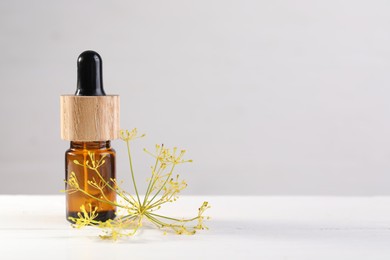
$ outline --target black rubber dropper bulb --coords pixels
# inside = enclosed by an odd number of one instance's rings
[[[75,95],[78,96],[104,96],[106,95],[103,88],[102,71],[102,60],[99,54],[95,51],[87,50],[80,54],[77,61],[77,89]]]

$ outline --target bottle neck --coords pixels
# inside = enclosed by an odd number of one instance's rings
[[[85,142],[81,142],[71,141],[70,144],[70,148],[73,149],[84,149],[88,150],[95,149],[107,149],[111,148],[111,144],[110,141],[97,141]]]

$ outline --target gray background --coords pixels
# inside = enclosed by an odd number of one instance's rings
[[[238,1],[218,0],[174,1],[28,1],[2,0],[0,4],[0,134],[1,138],[0,161],[0,193],[57,193],[63,188],[64,154],[70,143],[59,139],[59,94],[74,93],[76,86],[76,58],[83,50],[94,49],[103,57],[105,89],[107,93],[122,95],[122,128],[138,127],[148,137],[134,144],[137,150],[162,142],[169,146],[177,145],[188,150],[188,156],[196,162],[178,169],[189,183],[187,194],[336,195],[375,195],[390,194],[390,14],[390,1],[329,0],[325,1]],[[113,141],[118,154],[118,176],[131,187],[123,142]],[[135,157],[138,180],[143,184],[152,160],[142,152],[136,152]]]

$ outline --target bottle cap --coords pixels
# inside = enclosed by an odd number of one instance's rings
[[[120,100],[118,95],[106,95],[103,88],[102,73],[102,60],[99,54],[93,51],[84,51],[78,58],[77,64],[78,70],[77,89],[75,95],[63,95],[60,97],[61,113],[61,138],[70,141],[104,141],[116,139],[118,138],[120,127],[119,119],[120,111]]]

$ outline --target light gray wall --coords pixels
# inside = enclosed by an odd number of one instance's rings
[[[76,85],[76,58],[85,49],[97,50],[103,58],[106,93],[122,95],[122,128],[137,127],[149,136],[135,145],[137,150],[160,142],[185,148],[195,163],[182,168],[181,173],[190,184],[187,194],[360,195],[390,194],[390,1],[327,0],[279,1],[178,0],[120,1],[28,1],[2,0],[0,4],[0,133],[2,147],[0,151],[0,193],[56,193],[63,188],[64,167],[63,156],[69,144],[59,138],[59,94],[74,93]],[[130,185],[124,146],[120,141],[114,141],[118,154],[118,177]],[[142,183],[146,176],[150,159],[140,151],[135,158],[138,177]]]

